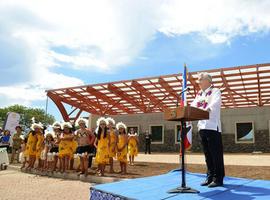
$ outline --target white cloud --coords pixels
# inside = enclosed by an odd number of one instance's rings
[[[14,104],[19,104],[23,105],[30,106],[33,101],[44,100],[46,97],[45,91],[46,89],[57,88],[62,88],[70,86],[82,85],[85,83],[79,79],[71,77],[68,77],[62,74],[51,73],[45,70],[40,72],[38,75],[37,79],[33,80],[30,82],[23,83],[21,84],[17,84],[13,86],[0,86],[0,98],[1,96],[0,106],[6,106]]]
[[[66,87],[70,85],[80,85],[84,82],[78,78],[55,73],[53,69],[60,66],[64,71],[71,67],[77,70],[99,71],[105,73],[110,73],[132,62],[135,58],[146,59],[139,53],[144,49],[148,42],[154,39],[156,33],[160,32],[172,37],[193,33],[201,35],[212,43],[229,43],[232,38],[253,33],[270,31],[270,1],[229,0],[217,1],[213,0],[203,1],[187,1],[173,0],[175,1],[147,0],[125,1],[121,0],[111,1],[100,0],[96,1],[79,0],[75,1],[53,0],[40,1],[36,0],[22,1],[0,1],[0,54],[2,43],[6,44],[9,52],[16,52],[17,55],[11,55],[1,54],[10,59],[5,62],[0,63],[0,72],[7,75],[3,79],[6,83],[0,81],[0,96],[5,97],[9,102],[20,101],[28,104],[33,100],[39,100],[44,97],[44,89],[59,87]],[[17,79],[12,76],[16,71],[22,76]],[[56,50],[57,47],[61,47],[63,51]],[[11,62],[14,57],[16,62]]]
[[[247,35],[251,33],[269,31],[270,25],[270,15],[269,11],[270,5],[270,1],[264,0],[255,1],[245,0],[231,0],[215,1],[217,0],[199,1],[194,0],[186,1],[176,1],[171,1],[167,4],[162,4],[162,16],[166,16],[162,18],[159,30],[168,35],[177,35],[193,33],[199,33],[207,38],[213,43],[220,43],[229,42],[233,37]]]

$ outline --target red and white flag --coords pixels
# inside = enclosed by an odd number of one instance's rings
[[[184,144],[185,150],[187,150],[191,148],[192,142],[192,123],[190,122],[186,122],[187,133],[184,140]],[[187,78],[188,74],[187,73],[187,68],[185,64],[184,67],[184,71],[182,75],[182,91],[185,91],[187,88]],[[186,92],[182,92],[181,105],[182,106],[187,106],[187,96]],[[182,127],[180,130],[182,134]],[[180,155],[181,153],[181,147],[180,149]]]

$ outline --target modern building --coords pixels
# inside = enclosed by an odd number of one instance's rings
[[[182,90],[182,74],[173,74],[169,75],[156,77],[150,77],[138,79],[73,87],[47,90],[47,96],[55,103],[62,115],[65,121],[70,121],[75,120],[84,112],[90,113],[89,120],[92,128],[95,126],[95,121],[98,116],[112,116],[118,121],[122,121],[127,124],[129,128],[135,127],[140,135],[140,150],[144,152],[144,134],[146,130],[152,133],[152,143],[151,147],[153,151],[164,152],[179,152],[179,122],[173,122],[164,120],[164,111],[169,108],[175,108],[179,101],[179,94]],[[260,64],[227,68],[222,68],[211,70],[204,70],[212,75],[214,86],[219,88],[222,92],[222,110],[221,114],[224,149],[225,152],[252,152],[257,151],[270,152],[270,78],[270,63]],[[198,72],[190,72],[188,75],[188,86],[190,89],[187,95],[187,100],[190,104],[200,89],[196,81]],[[196,128],[196,122],[193,122],[193,143],[191,151],[200,151],[199,139]],[[73,109],[68,113],[67,105],[71,105]]]

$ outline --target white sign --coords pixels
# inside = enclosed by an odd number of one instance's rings
[[[20,115],[17,113],[13,112],[9,112],[7,115],[7,117],[4,127],[3,131],[4,130],[9,130],[11,134],[10,144],[12,145],[12,138],[16,130],[15,129],[17,125],[18,127],[20,119]]]

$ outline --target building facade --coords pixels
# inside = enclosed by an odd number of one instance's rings
[[[270,133],[269,129],[270,123],[270,107],[255,107],[251,108],[242,108],[222,109],[221,115],[222,127],[222,133],[224,152],[243,153],[251,153],[257,151],[266,152],[270,152]],[[117,122],[122,121],[130,128],[132,127],[136,129],[139,134],[140,147],[140,151],[143,152],[145,147],[144,135],[147,130],[152,134],[151,150],[154,152],[179,152],[180,145],[179,144],[179,137],[178,132],[180,123],[168,121],[164,121],[164,113],[152,113],[148,114],[140,114],[124,115],[112,116]],[[201,152],[200,140],[197,129],[196,122],[193,122],[193,138],[191,152]],[[96,126],[94,122],[97,118],[97,116],[92,116],[92,126]]]

